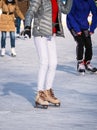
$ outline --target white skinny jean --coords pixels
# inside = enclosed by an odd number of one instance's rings
[[[38,77],[38,91],[43,90],[47,90],[51,88],[52,88],[53,81],[55,76],[55,73],[57,65],[57,58],[56,47],[55,40],[55,36],[51,36],[50,39],[45,37],[34,37],[34,40],[36,48],[38,53],[40,64],[39,72]]]

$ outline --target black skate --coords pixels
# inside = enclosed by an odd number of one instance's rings
[[[77,67],[77,72],[78,70],[79,74],[84,75],[85,73],[85,67],[83,62],[78,63],[80,62],[78,62]]]
[[[97,73],[97,68],[96,67],[92,67],[92,66],[89,61],[86,65],[85,63],[85,67],[88,72],[93,73]]]
[[[85,70],[84,69],[80,69],[78,70],[79,74],[84,75],[85,75]]]

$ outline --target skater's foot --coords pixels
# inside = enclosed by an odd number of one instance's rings
[[[85,71],[85,66],[83,61],[81,61],[77,63],[77,69],[79,73],[84,75]]]
[[[12,57],[16,57],[16,55],[15,48],[11,48],[11,55]]]
[[[52,89],[48,89],[50,90],[45,90],[46,98],[47,101],[55,105],[56,106],[60,106],[60,102],[59,99],[54,96],[54,93]]]
[[[1,48],[1,57],[4,57],[5,55],[5,48]]]
[[[39,91],[36,97],[35,103],[37,108],[39,106],[40,106],[44,108],[48,108],[49,103],[48,102],[46,99],[46,93],[45,95],[44,91]]]
[[[85,63],[85,67],[87,71],[95,73],[96,71],[97,73],[97,68],[93,67],[90,63],[90,61],[88,61]]]
[[[16,34],[16,38],[20,38],[20,34]]]

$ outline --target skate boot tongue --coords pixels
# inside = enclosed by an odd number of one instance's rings
[[[50,95],[55,99],[57,99],[54,94],[53,90],[51,88],[50,91]]]

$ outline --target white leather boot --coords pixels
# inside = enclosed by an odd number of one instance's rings
[[[5,48],[1,48],[1,55],[2,57],[5,56]]]
[[[11,56],[15,57],[16,55],[15,48],[11,48]]]

